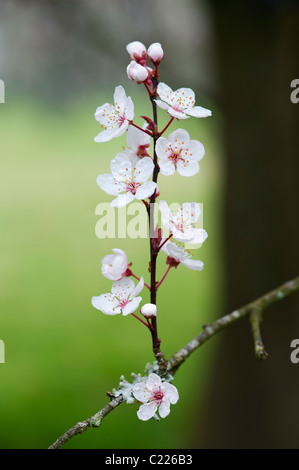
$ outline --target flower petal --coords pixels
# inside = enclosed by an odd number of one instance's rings
[[[144,285],[144,280],[142,276],[140,279],[140,280],[137,285],[132,292],[130,296],[132,298],[137,296],[143,289]]]
[[[164,399],[160,405],[159,408],[159,415],[162,417],[160,418],[164,418],[169,415],[170,411],[170,403],[168,399],[164,398]]]
[[[111,201],[111,206],[114,207],[119,207],[117,208],[123,207],[131,202],[135,199],[135,196],[131,193],[125,193],[123,194],[119,194],[115,199]]]
[[[168,108],[168,113],[173,117],[179,120],[186,119],[190,118],[189,117],[188,115],[183,112],[178,110],[171,107]]]
[[[118,195],[119,193],[122,189],[116,181],[111,174],[105,174],[101,175],[98,175],[97,179],[96,181],[99,187],[108,194],[111,195]]]
[[[156,150],[157,156],[161,159],[167,159],[170,154],[171,156],[172,150],[169,146],[169,140],[164,137],[160,137],[157,139],[156,146]]]
[[[154,100],[159,107],[164,110],[168,110],[170,107],[169,105],[160,100]]]
[[[120,85],[115,88],[114,97],[114,101],[117,111],[123,113],[125,108],[127,98],[124,88]]]
[[[114,159],[111,162],[110,166],[111,172],[114,178],[119,181],[125,181],[132,178],[132,166],[131,162],[127,156],[128,155],[126,155],[122,153],[118,153]]]
[[[149,391],[145,382],[141,382],[143,383],[137,383],[133,386],[132,391],[133,396],[139,401],[143,403],[144,403],[148,402],[151,396],[151,392]]]
[[[193,270],[200,271],[203,269],[204,265],[204,263],[200,260],[195,260],[188,258],[187,258],[183,260],[182,259],[181,264],[188,268]]]
[[[141,405],[137,413],[138,418],[143,421],[146,421],[153,417],[157,409],[157,405],[155,401],[151,402]]]
[[[149,390],[157,389],[160,388],[162,382],[160,376],[154,373],[150,373],[147,380],[147,386]]]
[[[168,176],[173,175],[175,172],[175,167],[174,162],[173,162],[169,160],[166,161],[162,159],[160,159],[159,162],[160,170],[162,175]]]
[[[136,199],[140,200],[144,200],[144,199],[149,197],[153,194],[157,187],[157,185],[155,182],[149,181],[144,183],[139,187],[137,188],[136,193]]]
[[[188,132],[186,130],[182,129],[178,129],[169,134],[168,139],[171,143],[177,145],[178,142],[181,148],[183,143],[187,144],[190,140],[190,136]]]
[[[134,117],[134,105],[132,100],[131,97],[128,97],[126,101],[124,112],[125,116],[128,121],[132,121]]]
[[[128,299],[129,295],[134,291],[135,286],[134,281],[127,277],[123,277],[121,280],[117,281],[112,284],[111,293],[119,299]]]
[[[143,158],[137,162],[134,173],[134,180],[137,182],[142,183],[147,181],[152,175],[154,168],[154,164],[151,158],[149,157],[145,157]]]
[[[118,137],[119,135],[119,128],[117,127],[113,127],[115,128],[108,128],[99,133],[94,139],[95,142],[105,142],[109,141],[115,137]]]
[[[190,116],[200,118],[204,117],[208,117],[212,115],[212,112],[209,110],[205,108],[198,106],[194,106],[196,107],[190,108],[184,112]]]
[[[119,301],[113,297],[110,293],[106,293],[108,294],[103,294],[99,296],[93,296],[92,299],[92,305],[103,313],[107,315],[113,315],[121,313],[121,311],[119,307],[118,306]]]
[[[193,176],[199,171],[199,166],[198,162],[194,161],[189,161],[189,163],[185,162],[185,164],[183,161],[179,160],[177,163],[177,169],[178,173],[182,176],[188,177]]]
[[[169,86],[162,82],[161,81],[158,85],[157,90],[158,96],[159,94],[160,99],[171,105],[171,96],[173,93],[173,91]]]
[[[179,395],[177,390],[176,387],[168,382],[163,382],[161,387],[162,389],[162,390],[171,404],[176,404],[179,398]]]
[[[162,224],[169,230],[170,229],[171,221],[173,216],[172,212],[169,208],[167,202],[163,200],[160,200],[159,203],[159,209],[161,213]]]
[[[138,296],[140,297],[135,297],[122,309],[122,313],[125,317],[126,316],[136,311],[139,306],[140,302],[142,301],[142,297]]]

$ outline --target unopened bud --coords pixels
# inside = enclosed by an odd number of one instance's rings
[[[134,61],[131,61],[127,68],[127,72],[128,78],[135,81],[139,84],[145,81],[148,77],[148,72],[146,68]]]
[[[155,304],[149,303],[146,304],[142,306],[140,311],[143,316],[147,318],[157,317],[156,316],[157,312],[157,308]]]
[[[148,56],[155,66],[159,65],[164,56],[164,52],[160,43],[153,43],[148,49]]]
[[[140,63],[145,66],[147,53],[146,48],[143,43],[142,43],[138,41],[133,41],[126,46],[126,49],[132,59],[139,63]]]

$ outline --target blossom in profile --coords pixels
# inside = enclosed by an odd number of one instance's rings
[[[112,284],[111,293],[102,294],[99,296],[92,297],[92,305],[97,309],[107,315],[112,315],[121,314],[125,316],[134,312],[139,307],[142,297],[138,296],[144,286],[144,281],[142,277],[136,287],[134,281],[127,277],[124,277],[118,281],[117,281]]]
[[[127,67],[127,74],[129,79],[134,81],[138,84],[140,84],[147,80],[149,75],[149,72],[147,68],[141,65],[134,61],[131,61],[129,65]]]
[[[111,170],[111,174],[105,174],[97,176],[97,185],[109,195],[118,196],[110,203],[114,207],[123,207],[135,199],[143,200],[151,196],[154,192],[156,190],[157,184],[151,181],[147,181],[152,175],[154,167],[153,160],[149,157],[145,157],[138,161],[135,166],[132,163],[128,156],[120,152],[111,162],[110,168]]]
[[[110,254],[105,256],[102,260],[102,268],[101,266],[103,276],[109,279],[114,281],[119,280],[126,275],[126,273],[128,266],[127,255],[123,250],[119,249],[112,249],[114,254]]]
[[[134,385],[132,389],[132,394],[139,402],[143,403],[140,407],[137,413],[138,418],[143,421],[148,420],[154,416],[158,409],[161,418],[165,418],[170,412],[170,404],[176,404],[179,398],[178,392],[175,386],[167,382],[162,382],[161,378],[156,373],[150,373],[146,382],[139,382]]]
[[[157,90],[160,100],[156,100],[157,105],[161,108],[167,111],[173,118],[177,118],[178,120],[190,118],[191,116],[199,118],[211,116],[211,111],[199,106],[195,106],[195,95],[192,89],[188,88],[181,88],[175,91],[172,90],[169,86],[162,82],[158,84]]]
[[[193,270],[200,271],[204,268],[204,263],[200,260],[195,260],[191,259],[191,253],[178,245],[172,241],[168,240],[162,247],[161,250],[167,254],[166,263],[171,266],[177,268],[178,265],[181,264],[186,267]]]
[[[194,202],[183,203],[175,213],[169,208],[167,202],[162,199],[159,203],[159,208],[161,213],[163,226],[168,229],[175,239],[180,242],[188,242],[192,244],[200,244],[204,242],[207,237],[207,232],[203,229],[195,227],[201,212],[199,204]]]
[[[177,129],[166,138],[162,136],[157,139],[156,146],[156,151],[159,161],[160,170],[163,175],[173,175],[176,171],[183,176],[194,176],[199,170],[199,161],[203,158],[205,151],[202,143],[196,140],[190,140],[190,136],[188,132],[183,129]]]
[[[134,105],[131,97],[127,97],[124,88],[121,86],[116,86],[114,94],[114,105],[107,103],[97,108],[95,115],[95,119],[100,123],[104,130],[97,135],[94,139],[97,142],[105,142],[111,140],[112,138],[120,136],[124,134],[134,117]]]

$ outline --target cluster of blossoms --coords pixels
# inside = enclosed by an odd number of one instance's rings
[[[195,105],[195,94],[190,88],[181,88],[175,91],[159,80],[158,67],[163,59],[164,52],[160,43],[154,43],[147,49],[139,40],[126,45],[131,60],[127,68],[128,78],[145,87],[153,107],[153,120],[143,115],[144,123],[141,127],[134,122],[134,104],[122,86],[116,86],[114,94],[114,104],[106,103],[96,109],[95,117],[103,129],[95,138],[95,142],[105,142],[122,135],[126,132],[127,147],[112,160],[110,166],[110,173],[102,174],[97,177],[97,185],[109,195],[114,196],[111,205],[119,208],[127,205],[135,199],[142,201],[148,213],[150,227],[153,228],[153,212],[151,208],[160,194],[157,184],[158,172],[168,177],[177,171],[182,177],[191,177],[199,171],[199,161],[203,158],[205,151],[201,142],[191,139],[187,131],[179,128],[164,138],[164,133],[175,119],[179,121],[193,117],[201,118],[210,116],[212,111]],[[201,208],[197,202],[184,202],[176,212],[172,212],[165,200],[159,200],[159,208],[163,225],[168,231],[169,235],[164,239],[162,229],[157,226],[150,238],[151,257],[150,264],[151,279],[149,285],[145,283],[143,277],[139,277],[134,274],[125,252],[120,249],[112,249],[113,253],[104,257],[102,261],[102,275],[113,281],[111,292],[92,297],[92,305],[106,315],[133,315],[151,331],[154,353],[159,352],[160,344],[157,334],[157,322],[156,292],[172,267],[176,268],[181,264],[193,270],[203,270],[203,261],[191,259],[191,253],[184,248],[184,243],[201,244],[207,239],[207,232],[197,226]],[[130,393],[142,404],[137,414],[141,420],[146,420],[154,416],[158,408],[161,417],[168,416],[171,404],[175,404],[178,399],[178,393],[175,387],[167,382],[162,382],[160,376],[152,372],[145,381],[135,384]],[[156,259],[160,251],[166,254],[166,272],[160,281],[156,281]],[[169,114],[169,122],[162,131],[158,131],[156,118],[158,106]],[[146,303],[139,309],[144,319],[135,314],[142,301],[141,292],[145,286],[150,292],[150,303]],[[148,153],[153,142],[153,157]],[[137,285],[130,277],[137,279]],[[150,67],[146,61],[152,62]]]

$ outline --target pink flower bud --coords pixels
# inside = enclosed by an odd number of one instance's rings
[[[146,68],[134,61],[131,61],[127,68],[127,72],[128,78],[135,81],[139,84],[145,81],[148,77],[148,72]]]
[[[129,43],[126,47],[126,49],[132,59],[139,63],[140,63],[145,66],[147,54],[146,48],[143,43],[142,43],[138,41],[136,41]]]
[[[143,316],[147,318],[151,318],[156,316],[157,312],[157,308],[156,305],[151,303],[148,303],[142,306],[140,311]]]
[[[148,56],[155,66],[159,65],[164,56],[164,52],[160,43],[153,43],[148,49]]]

